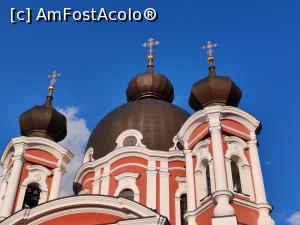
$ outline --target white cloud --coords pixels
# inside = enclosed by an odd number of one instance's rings
[[[73,186],[74,177],[76,173],[83,161],[84,149],[90,135],[90,131],[87,127],[85,119],[78,117],[79,108],[71,106],[73,107],[68,107],[64,109],[57,109],[66,116],[67,120],[67,134],[66,138],[59,143],[62,145],[73,153],[75,157],[67,166],[67,173],[64,175],[62,180],[60,196],[73,195],[73,190],[72,186]]]
[[[290,216],[287,220],[287,222],[291,225],[300,225],[300,211],[296,212]]]

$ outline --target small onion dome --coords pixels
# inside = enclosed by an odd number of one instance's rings
[[[67,125],[66,117],[55,109],[52,105],[53,96],[47,96],[45,103],[42,105],[35,106],[27,111],[21,114],[19,121],[21,131],[21,135],[31,137],[41,137],[49,139],[58,142],[62,140],[66,137],[67,131]]]
[[[146,72],[136,75],[128,84],[128,86],[126,92],[128,102],[141,99],[148,98],[153,98],[166,101],[168,102],[172,102],[174,97],[174,89],[171,83],[168,78],[167,78],[163,75],[159,74],[154,71],[154,66],[152,65],[148,65],[147,68]]]
[[[240,100],[242,96],[242,93],[240,89],[229,77],[225,76],[218,76],[215,71],[215,67],[210,65],[209,70],[209,75],[205,78],[193,84],[189,100],[189,104],[195,111],[203,109],[205,107],[215,105],[219,105],[238,106]]]

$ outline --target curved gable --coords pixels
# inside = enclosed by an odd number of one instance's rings
[[[119,221],[131,221],[138,220],[142,224],[144,219],[151,222],[147,224],[168,224],[168,220],[154,211],[136,202],[125,199],[106,196],[92,195],[83,195],[79,196],[74,196],[62,198],[42,204],[34,208],[21,210],[9,217],[1,223],[2,225],[19,224],[26,224],[30,225],[41,224],[45,225],[58,224],[68,225],[68,221],[72,221],[72,225],[109,224],[120,223]],[[131,224],[128,222],[124,224]]]

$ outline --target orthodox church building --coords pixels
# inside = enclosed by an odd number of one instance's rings
[[[41,225],[93,225],[97,224],[128,225],[275,225],[270,215],[272,207],[267,201],[260,161],[257,137],[261,129],[261,124],[256,118],[238,107],[242,94],[241,90],[229,77],[217,75],[214,65],[213,49],[216,45],[209,41],[204,47],[208,52],[209,71],[207,77],[195,82],[191,89],[189,105],[195,111],[190,114],[172,103],[174,95],[174,88],[168,78],[155,71],[153,63],[153,47],[160,43],[151,39],[143,45],[149,48],[148,63],[146,71],[133,77],[129,82],[126,92],[128,102],[113,110],[98,123],[91,135],[87,144],[83,161],[75,175],[73,187],[74,195],[60,198],[61,180],[67,174],[66,167],[73,157],[72,149],[66,149],[58,143],[67,136],[66,117],[53,107],[53,92],[56,79],[59,73],[53,72],[49,92],[44,104],[33,107],[19,117],[21,136],[13,138],[3,151],[1,161],[4,171],[0,181],[0,225],[20,224]]]

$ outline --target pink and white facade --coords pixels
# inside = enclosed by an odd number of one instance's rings
[[[72,149],[68,150],[55,141],[45,137],[27,136],[22,136],[14,138],[9,142],[1,158],[1,162],[4,168],[4,172],[1,178],[0,201],[0,224],[6,225],[17,224],[41,224],[45,225],[58,224],[125,224],[218,225],[275,225],[270,215],[272,208],[267,201],[257,143],[257,138],[260,128],[260,122],[248,113],[234,106],[227,104],[215,104],[207,106],[191,114],[172,138],[173,145],[167,150],[149,148],[144,141],[144,134],[136,129],[127,129],[120,132],[115,140],[110,140],[115,143],[115,148],[102,157],[95,158],[95,149],[88,146],[82,164],[78,169],[74,182],[77,186],[77,193],[73,196],[60,198],[61,178],[67,173],[66,166],[73,158]],[[24,207],[28,186],[34,184],[39,192],[37,205],[33,207]],[[125,189],[130,196],[121,195]],[[128,145],[128,138],[133,141]]]

